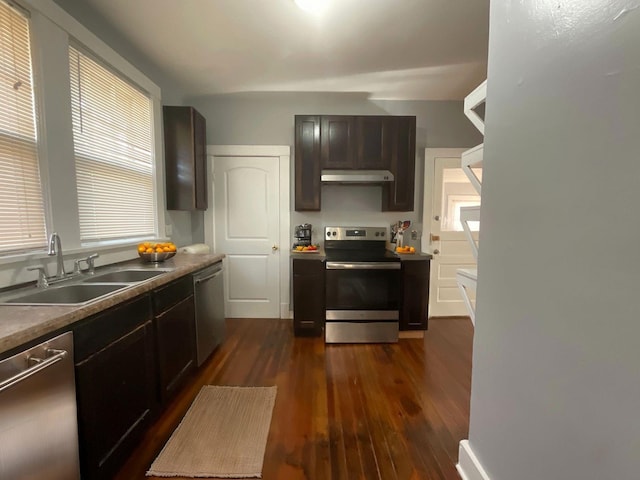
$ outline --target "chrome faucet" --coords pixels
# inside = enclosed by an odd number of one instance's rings
[[[66,274],[64,267],[62,248],[61,241],[59,235],[55,232],[50,235],[49,241],[49,245],[48,256],[56,256],[57,263],[56,278],[63,278]]]

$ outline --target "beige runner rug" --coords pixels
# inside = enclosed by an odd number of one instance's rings
[[[148,471],[146,476],[173,477],[224,478],[261,478],[266,444],[276,395],[277,387],[247,387],[203,386],[182,421]]]

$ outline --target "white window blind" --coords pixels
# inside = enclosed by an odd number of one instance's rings
[[[146,237],[156,235],[156,217],[154,194],[151,99],[131,84],[74,47],[69,47],[69,53],[74,143],[81,239],[83,243],[96,241]]]
[[[43,200],[37,152],[37,139],[30,51],[29,22],[25,15],[0,0],[0,253],[7,253],[44,248],[46,244],[46,231]]]

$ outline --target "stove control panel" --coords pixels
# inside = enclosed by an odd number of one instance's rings
[[[373,240],[382,241],[386,240],[387,232],[386,227],[325,227],[325,238],[328,240]]]

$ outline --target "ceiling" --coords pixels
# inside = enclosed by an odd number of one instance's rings
[[[376,99],[413,100],[440,100],[461,99],[486,77],[489,0],[327,0],[326,8],[319,14],[310,14],[300,9],[290,0],[85,0],[116,30],[189,95],[205,95],[247,92],[363,92]]]

